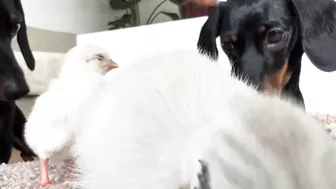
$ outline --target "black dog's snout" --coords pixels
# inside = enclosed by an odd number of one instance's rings
[[[5,97],[9,100],[16,100],[21,98],[28,94],[30,90],[28,84],[24,81],[17,81],[9,79],[5,81],[3,87]]]

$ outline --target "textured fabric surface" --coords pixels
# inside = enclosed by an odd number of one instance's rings
[[[14,54],[19,64],[23,71],[30,89],[30,91],[29,95],[38,95],[45,91],[48,88],[50,81],[58,76],[61,66],[62,66],[65,55],[65,53],[46,52],[38,51],[33,51],[33,54],[35,58],[36,64],[35,70],[34,71],[30,71],[27,67],[21,52],[15,51],[14,50]]]
[[[336,115],[332,115],[316,113],[312,115],[318,120],[321,121],[323,128],[331,135],[333,139],[336,139]]]
[[[35,189],[42,188],[39,184],[40,175],[39,170],[39,164],[38,160],[33,162],[23,162],[12,164],[5,165],[5,164],[0,165],[0,189]],[[71,170],[64,164],[54,165],[56,164],[50,164],[49,169],[50,174],[50,178],[55,184],[43,188],[48,189],[76,189],[75,185],[69,180],[72,180],[70,176]]]

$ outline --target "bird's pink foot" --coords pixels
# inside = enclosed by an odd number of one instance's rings
[[[40,163],[40,175],[41,173],[40,185],[43,187],[51,184],[55,184],[54,183],[50,181],[48,173],[48,160],[50,159],[46,158],[46,159],[41,158],[39,159]]]
[[[56,184],[52,182],[48,179],[41,179],[40,184],[40,186],[45,187],[49,185],[51,185]]]

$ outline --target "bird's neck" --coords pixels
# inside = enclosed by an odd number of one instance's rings
[[[82,81],[94,81],[98,79],[100,79],[104,76],[102,74],[95,71],[91,69],[83,68],[77,68],[75,69],[65,69],[61,70],[60,75],[59,73],[59,78],[63,80],[66,80],[70,82],[72,81],[76,82],[77,80]]]

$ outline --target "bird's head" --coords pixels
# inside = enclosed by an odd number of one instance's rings
[[[112,60],[111,59],[107,51],[104,49],[100,47],[92,45],[84,44],[86,45],[78,45],[69,50],[65,58],[65,61],[63,66],[63,70],[66,71],[77,71],[77,72],[81,70],[84,71],[92,71],[97,72],[103,75],[107,73],[107,72],[111,70],[119,67],[117,63]]]

